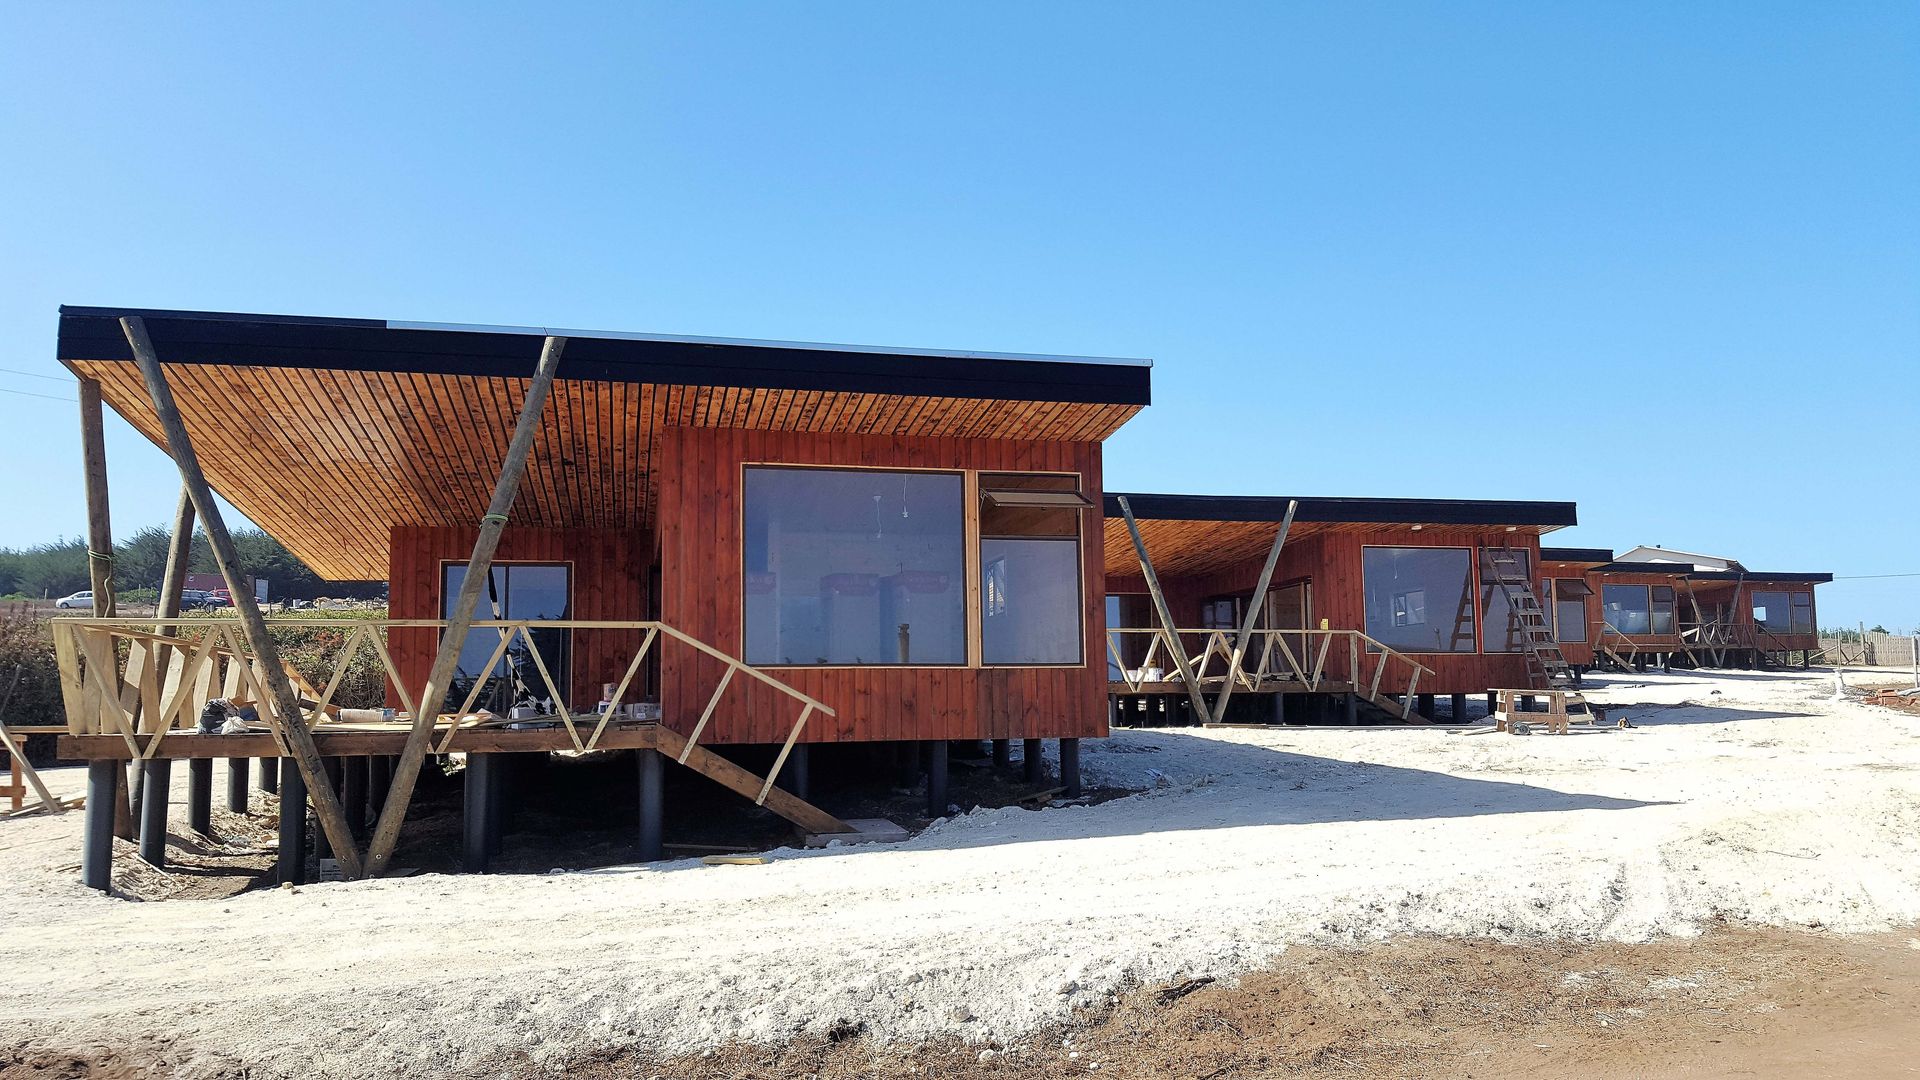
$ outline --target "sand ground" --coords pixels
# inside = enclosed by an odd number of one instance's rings
[[[1858,981],[1901,969],[1905,937],[1872,938],[1920,920],[1920,716],[1835,699],[1831,677],[1819,672],[1648,675],[1604,680],[1596,693],[1636,726],[1560,737],[1455,734],[1432,729],[1126,730],[1084,752],[1091,779],[1143,793],[1092,807],[981,810],[943,821],[900,848],[781,852],[768,866],[707,868],[690,861],[554,875],[421,877],[143,904],[91,895],[77,884],[78,815],[0,821],[0,883],[8,909],[0,1000],[15,1072],[56,1059],[160,1065],[165,1075],[360,1076],[671,1068],[677,1075],[760,1053],[719,1075],[789,1076],[778,1055],[835,1046],[866,1061],[966,1062],[1063,1032],[1145,1048],[1200,1003],[1219,1001],[1229,1024],[1266,1016],[1251,1039],[1319,1015],[1338,995],[1300,973],[1318,955],[1344,980],[1403,979],[1402,1020],[1360,1025],[1405,1032],[1397,1044],[1329,1043],[1361,1069],[1398,1045],[1419,1054],[1422,1029],[1473,1031],[1446,988],[1479,985],[1498,1022],[1484,1038],[1524,1033],[1537,981],[1617,967],[1632,977],[1599,978],[1598,1009],[1633,1009],[1586,1034],[1616,1047],[1630,1028],[1671,1049],[1744,1036],[1669,1017],[1632,979],[1680,979],[1688,1010],[1799,1000],[1753,1016],[1816,1017],[1784,957],[1802,955],[1852,991],[1856,1018],[1885,1003]],[[1682,972],[1626,948],[1646,941],[1654,949],[1709,949],[1717,959]],[[1435,977],[1483,955],[1510,955],[1486,980]],[[1267,979],[1298,1007],[1252,1009]],[[1252,1058],[1217,1076],[1285,1074]],[[1215,979],[1162,1006],[1158,988]],[[1739,938],[1754,928],[1794,928],[1798,936]],[[1073,1072],[1090,1059],[1033,1057]],[[1301,1069],[1344,1068],[1329,1057],[1295,1062]],[[1845,1028],[1816,1021],[1807,1040]]]

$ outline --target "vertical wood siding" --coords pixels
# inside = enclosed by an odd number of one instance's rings
[[[1080,472],[1084,491],[1098,507],[1102,491],[1100,445],[1093,442],[1049,442],[897,436],[890,437],[677,427],[663,432],[658,470],[661,561],[660,611],[662,620],[735,656],[743,656],[741,490],[745,463],[906,468]],[[811,719],[803,739],[812,742],[1006,738],[1100,737],[1106,734],[1102,531],[1097,509],[1083,523],[1084,662],[1079,666],[1035,668],[903,667],[771,668],[768,672],[833,707],[838,715]],[[722,743],[767,743],[783,739],[801,707],[787,697],[750,680],[734,679],[701,740]],[[662,657],[662,700],[667,724],[683,731],[691,729],[721,676],[721,664],[683,649],[669,649]]]
[[[520,562],[567,563],[571,566],[571,618],[585,620],[637,620],[646,619],[649,537],[631,530],[508,527],[502,534],[495,563]],[[448,560],[464,564],[470,555],[477,528],[393,527],[390,537],[389,613],[396,619],[441,618],[442,564]],[[639,632],[607,629],[574,631],[569,691],[575,705],[590,706],[598,699],[602,682],[619,681],[640,642]],[[414,694],[425,684],[438,643],[438,632],[430,628],[394,628],[389,635],[397,671]],[[400,700],[393,686],[388,686],[388,703],[398,708]],[[487,618],[484,603],[476,618]]]

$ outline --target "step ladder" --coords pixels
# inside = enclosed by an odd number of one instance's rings
[[[1510,616],[1519,632],[1531,685],[1540,689],[1572,689],[1579,685],[1578,674],[1566,659],[1555,638],[1552,627],[1533,587],[1526,552],[1509,547],[1483,548],[1484,560],[1483,577],[1499,589],[1506,600]]]

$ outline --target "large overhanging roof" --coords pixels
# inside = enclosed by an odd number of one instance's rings
[[[104,401],[158,446],[165,442],[118,319],[143,317],[211,486],[325,577],[345,580],[387,577],[389,528],[399,525],[474,526],[482,514],[546,335],[569,338],[513,518],[517,525],[644,528],[651,523],[654,486],[650,473],[662,428],[685,426],[911,436],[1100,441],[1149,403],[1150,364],[1142,360],[898,349],[559,330],[116,308],[62,307],[57,357],[78,375],[100,381]]]
[[[1138,574],[1138,561],[1124,523],[1119,501],[1126,498],[1158,573],[1171,576],[1207,573],[1264,558],[1293,497],[1214,496],[1108,493],[1105,503],[1106,572],[1117,575]],[[1578,523],[1573,502],[1299,497],[1289,538],[1302,538],[1321,532],[1362,532],[1390,528],[1444,528],[1506,529],[1538,535]]]

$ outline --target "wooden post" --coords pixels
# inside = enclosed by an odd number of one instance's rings
[[[173,458],[208,537],[216,561],[228,585],[248,643],[264,672],[274,702],[261,704],[308,786],[322,828],[335,850],[343,875],[350,880],[362,877],[362,861],[347,825],[337,793],[326,783],[320,758],[279,654],[256,601],[239,567],[233,542],[199,464],[197,456],[141,316],[127,316],[120,321],[138,363]]]
[[[1237,635],[1230,662],[1227,679],[1215,700],[1212,716],[1213,723],[1224,723],[1227,706],[1235,687],[1235,675],[1240,671],[1255,625],[1259,618],[1270,583],[1289,532],[1297,506],[1297,500],[1290,500],[1288,508],[1258,579],[1247,611]]]
[[[161,619],[174,619],[180,615],[195,520],[195,511],[190,493],[184,484],[177,503],[170,534],[167,559],[155,617]],[[172,627],[156,627],[155,633],[164,636],[177,636]],[[165,654],[162,655],[158,670],[166,671]]]
[[[1170,655],[1181,677],[1196,711],[1196,716],[1203,718],[1210,714],[1201,689],[1194,680],[1192,669],[1144,542],[1125,496],[1120,496],[1118,501],[1157,614],[1166,636]]]
[[[100,383],[92,378],[80,378],[79,394],[86,504],[88,515],[88,569],[93,598],[93,613],[96,618],[111,618],[117,615],[112,583],[113,547],[109,505],[106,454],[104,444],[104,425]]]
[[[368,854],[368,871],[375,877],[387,867],[438,715],[440,701],[449,687],[476,607],[490,575],[492,558],[513,503],[566,341],[563,337],[547,337],[486,513],[482,518],[458,597],[450,613],[408,737],[394,770],[387,800],[380,814]],[[559,709],[571,709],[567,702],[558,702]]]

